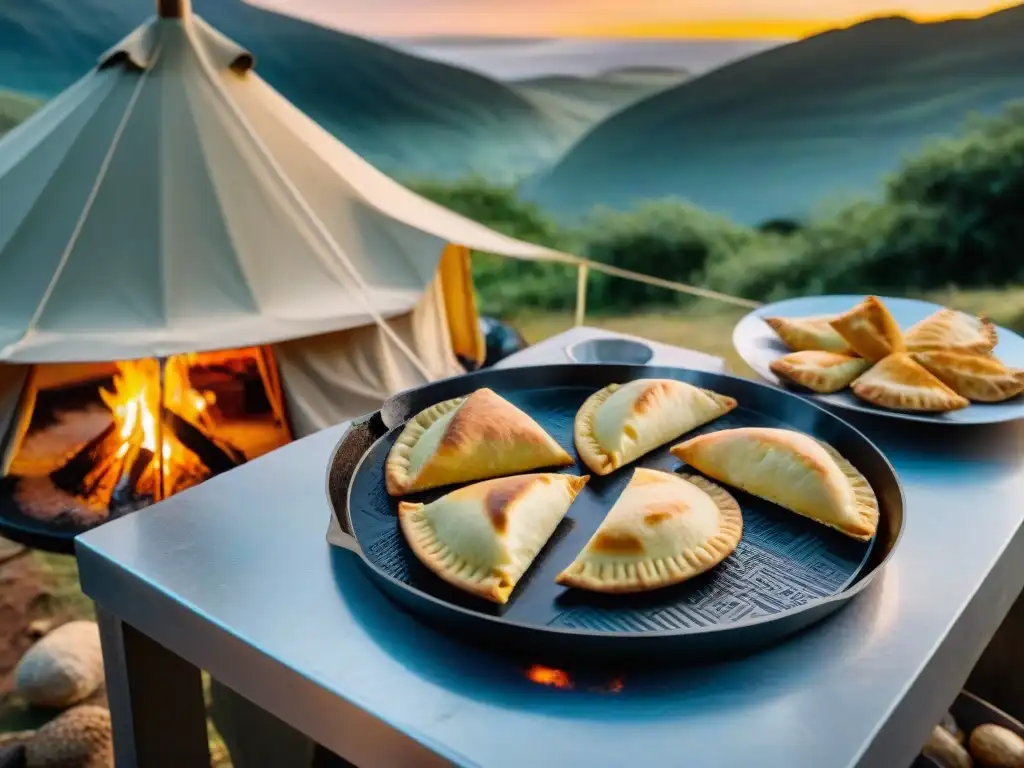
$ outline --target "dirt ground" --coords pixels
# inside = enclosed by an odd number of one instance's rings
[[[60,713],[53,711],[29,707],[14,691],[14,671],[22,655],[42,633],[68,621],[95,618],[92,603],[79,590],[75,559],[70,556],[54,555],[25,549],[0,537],[0,746],[20,741],[20,736],[36,729]],[[211,765],[217,768],[231,768],[230,759],[216,730],[210,722]],[[107,706],[105,691],[101,689],[84,703]]]
[[[23,653],[48,629],[74,619],[91,617],[91,606],[76,589],[67,585],[67,577],[74,568],[74,559],[51,556],[44,556],[0,539],[0,733],[34,729],[54,716],[53,712],[29,709],[14,691],[14,670]],[[99,692],[89,703],[105,703],[105,697]]]

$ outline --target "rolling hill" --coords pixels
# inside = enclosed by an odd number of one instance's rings
[[[559,134],[566,140],[566,146],[612,114],[646,97],[681,83],[687,78],[688,73],[670,68],[652,67],[632,67],[612,70],[589,77],[566,75],[555,75],[510,82],[516,91],[531,101],[559,126]]]
[[[505,84],[455,67],[416,57],[391,47],[258,8],[238,0],[194,0],[195,11],[220,30],[256,53],[258,73],[322,125],[387,172],[449,178],[474,172],[505,180],[532,171],[554,159],[568,140],[540,108]],[[104,52],[152,14],[152,0],[20,0],[0,4],[0,88],[48,99],[83,75]]]
[[[895,169],[904,155],[917,151],[928,137],[955,133],[970,112],[994,113],[1010,100],[1024,98],[1024,5],[979,18],[920,25],[902,17],[876,19],[759,53],[652,96],[616,114],[585,135],[562,160],[524,185],[523,194],[565,218],[581,214],[596,204],[625,209],[640,199],[678,196],[751,225],[774,217],[800,216],[830,198],[877,193],[884,176]]]

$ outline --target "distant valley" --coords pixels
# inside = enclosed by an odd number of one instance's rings
[[[559,136],[564,137],[567,145],[611,115],[651,95],[684,82],[688,76],[686,72],[666,68],[646,67],[631,67],[597,74],[591,77],[553,75],[508,82],[514,89],[529,100],[557,125]]]

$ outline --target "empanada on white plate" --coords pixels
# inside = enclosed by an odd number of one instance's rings
[[[888,357],[875,365],[854,381],[851,387],[856,396],[876,406],[895,410],[927,412],[943,412],[961,409],[969,406],[969,401],[957,393],[906,354],[896,354]]]
[[[528,415],[488,388],[482,388],[467,396],[445,401],[424,410],[409,421],[389,453],[385,468],[387,490],[393,497],[446,485],[520,473],[541,468],[572,465],[573,458]]]
[[[904,339],[908,350],[914,352],[942,350],[954,350],[965,352],[986,353],[994,349],[998,341],[996,327],[987,318],[974,316],[948,308],[942,308],[912,326],[905,332]]]
[[[772,361],[769,365],[770,370],[781,378],[822,394],[834,393],[845,388],[871,365],[868,361],[858,357],[823,351],[802,351],[794,352]]]
[[[637,467],[629,483],[592,537],[573,562],[555,580],[561,585],[605,593],[643,592],[683,582],[714,567],[734,551],[741,538],[743,524],[739,505],[727,491],[701,477],[684,478],[671,473]]]
[[[808,435],[791,430],[770,428],[739,428],[714,432],[694,438],[672,448],[672,453],[698,471],[725,484],[733,486],[835,529],[853,538],[866,541],[873,537],[877,529],[879,509],[876,497],[865,477],[833,448]]]
[[[948,350],[912,353],[912,358],[958,394],[972,401],[992,403],[1005,401],[1024,392],[1024,379],[996,358],[986,353],[979,354]]]
[[[400,502],[398,512],[401,529],[413,552],[424,565],[445,581],[467,592],[499,604],[506,603],[512,591],[556,529],[589,477],[549,473],[536,473],[487,480],[457,489],[428,504]]]
[[[831,321],[831,326],[849,345],[856,354],[872,362],[876,362],[891,354],[906,351],[901,330],[898,324],[878,296],[868,296],[851,310],[841,314]]]
[[[622,384],[611,384],[590,396],[579,409],[575,418],[574,437],[576,447],[585,464],[597,475],[606,475],[687,432],[711,421],[736,407],[736,400],[683,382],[669,379],[641,379]]]
[[[836,315],[819,315],[804,317],[768,317],[762,318],[789,348],[795,351],[827,351],[839,353],[850,353],[849,344],[829,325]]]

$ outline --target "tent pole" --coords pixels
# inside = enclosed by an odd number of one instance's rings
[[[280,388],[280,384],[275,375],[274,362],[270,349],[264,345],[257,348],[256,359],[258,370],[266,393],[275,417],[289,433],[289,440],[291,440],[290,427],[285,411],[283,393]]]
[[[169,19],[180,19],[186,16],[190,9],[190,0],[156,0],[157,15],[162,18]]]
[[[579,327],[583,325],[585,320],[587,293],[587,282],[589,271],[589,266],[585,264],[578,265],[577,280],[577,287],[575,313],[575,326]]]
[[[156,501],[163,501],[165,489],[164,476],[165,472],[164,443],[165,436],[164,431],[164,416],[165,404],[164,400],[165,390],[165,374],[167,358],[162,357],[158,359],[159,365],[158,392],[158,412],[156,416],[157,446],[156,444],[158,475],[157,496]]]

